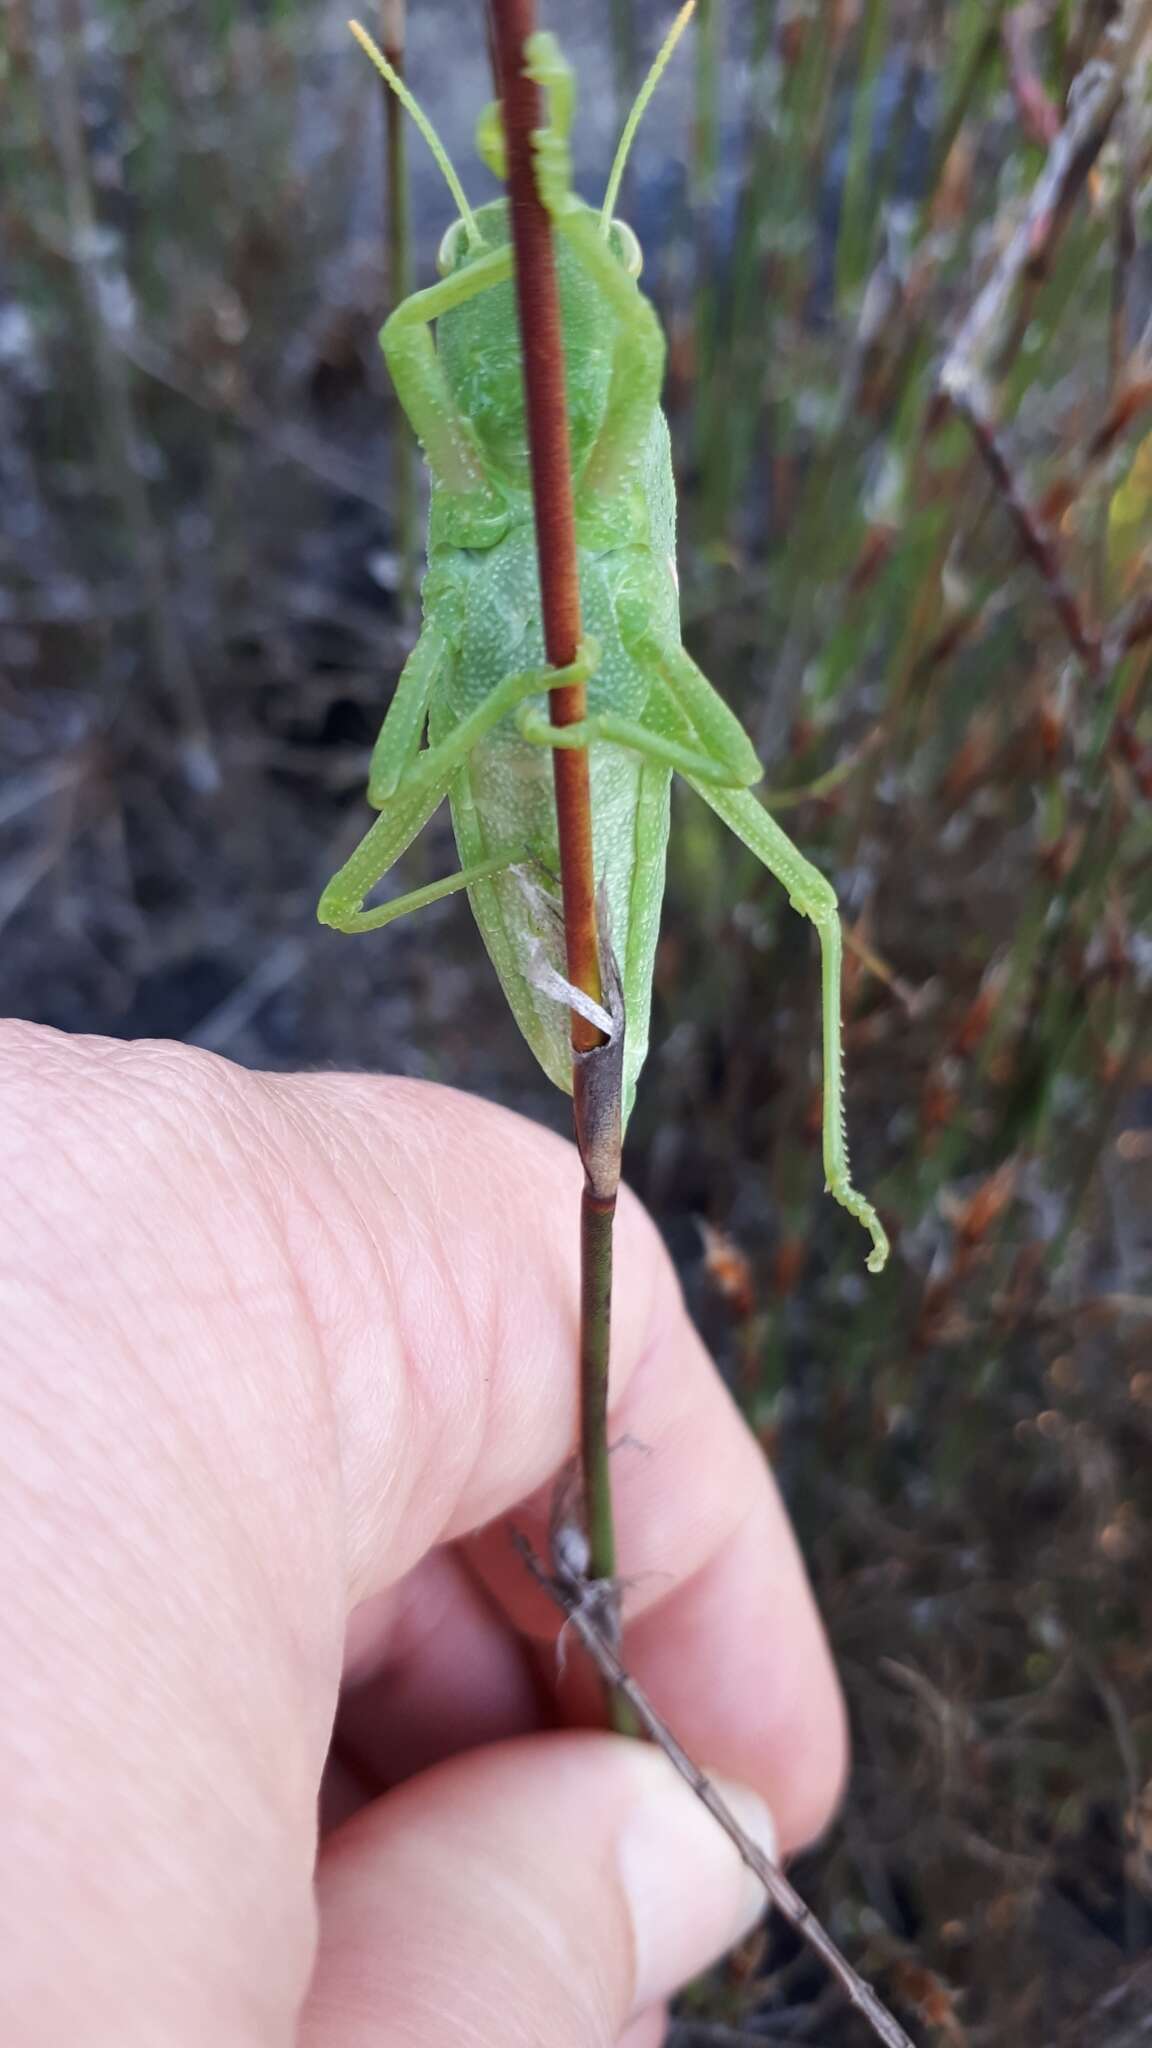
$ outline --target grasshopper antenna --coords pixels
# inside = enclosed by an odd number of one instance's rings
[[[474,215],[466,198],[454,167],[433,125],[403,80],[395,70],[366,29],[356,20],[350,20],[347,26],[359,44],[418,127],[447,183],[465,227],[466,236],[471,247],[477,248],[485,246]]]
[[[609,234],[622,177],[637,129],[657,85],[694,11],[696,0],[686,0],[670,28],[658,53],[639,91],[626,121],[613,164],[601,212],[600,229],[604,237]]]

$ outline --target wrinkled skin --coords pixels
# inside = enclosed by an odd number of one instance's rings
[[[88,1041],[14,1024],[0,1031],[0,1124],[5,1134],[0,1400],[0,1783],[7,1849],[0,1870],[0,2037],[21,2047],[435,2048],[466,2039],[472,2048],[655,2048],[664,1998],[748,1923],[752,1905],[727,1846],[650,1750],[574,1726],[597,1709],[575,1657],[557,1678],[554,1618],[509,1547],[510,1519],[543,1543],[550,1487],[575,1438],[576,1261],[569,1225],[581,1177],[572,1149],[502,1110],[424,1085],[338,1075],[260,1077],[185,1048]],[[690,1749],[768,1804],[785,1849],[810,1838],[826,1821],[844,1768],[842,1709],[804,1574],[764,1462],[694,1334],[655,1231],[633,1199],[621,1207],[612,1415],[616,1475],[631,1666]],[[318,1852],[314,1812],[322,1788],[326,1833]]]

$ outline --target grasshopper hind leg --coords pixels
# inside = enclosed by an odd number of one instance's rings
[[[852,1184],[847,1145],[843,1093],[841,1014],[841,927],[836,894],[825,876],[804,858],[757,798],[746,791],[725,789],[689,778],[700,796],[781,882],[794,908],[815,925],[821,949],[823,1030],[823,1157],[827,1189],[837,1202],[864,1227],[873,1242],[866,1264],[874,1274],[882,1270],[889,1256],[889,1241],[874,1207]]]

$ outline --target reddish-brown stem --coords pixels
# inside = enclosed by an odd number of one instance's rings
[[[545,649],[549,663],[558,669],[574,662],[581,640],[580,593],[560,307],[551,218],[537,195],[532,135],[543,125],[540,93],[524,69],[524,45],[535,28],[535,0],[490,0],[494,58],[503,107],[506,165],[514,252]],[[581,1493],[591,1575],[603,1583],[614,1578],[615,1558],[607,1428],[611,1312],[612,1233],[620,1166],[621,1022],[615,980],[604,968],[612,983],[614,1032],[610,1043],[596,1026],[572,1011],[573,1087],[576,1129],[586,1180],[581,1212],[580,1437]],[[552,749],[568,978],[600,1005],[604,1000],[594,872],[590,780],[587,748]],[[550,713],[556,725],[576,724],[587,715],[583,683],[550,691]],[[632,1727],[626,1709],[609,1688],[608,1717],[621,1731]]]
[[[1136,600],[1118,621],[1110,647],[1111,658],[1116,661],[1152,638],[1152,597],[1144,597]]]
[[[531,134],[542,125],[540,94],[523,69],[523,44],[536,27],[534,0],[492,0],[493,40],[504,111],[507,172],[524,361],[525,400],[534,502],[545,648],[549,663],[558,669],[574,662],[581,637],[580,601],[559,297],[550,217],[536,193]],[[597,929],[588,755],[583,747],[552,751],[569,981],[601,1003],[602,995]],[[576,724],[586,716],[585,686],[573,684],[550,692],[550,715],[556,725]],[[573,1049],[583,1053],[604,1041],[596,1026],[572,1013]]]
[[[968,388],[953,400],[967,421],[971,434],[1016,528],[1023,549],[1035,565],[1047,589],[1053,607],[1075,652],[1091,671],[1096,672],[1100,664],[1100,640],[1096,629],[1086,620],[1079,599],[1064,570],[1056,539],[1031,503],[1016,476],[1004,437],[995,429],[990,410],[981,407]]]

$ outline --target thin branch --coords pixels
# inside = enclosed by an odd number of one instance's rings
[[[1103,40],[1100,55],[1085,67],[1070,89],[1068,116],[1052,141],[1045,163],[1019,225],[963,323],[939,373],[939,389],[968,424],[983,459],[1012,516],[1025,551],[1038,570],[1076,654],[1094,670],[1101,666],[1100,635],[1086,622],[1080,600],[1064,572],[1057,543],[1016,479],[1009,449],[997,425],[994,399],[987,373],[1020,285],[1042,273],[1071,207],[1106,140],[1122,103],[1141,45],[1152,27],[1152,0],[1130,0],[1119,22]]]
[[[1087,623],[1078,595],[1064,569],[1057,539],[1027,495],[1014,469],[1007,438],[997,429],[991,409],[983,406],[971,391],[965,399],[953,395],[953,402],[964,415],[979,452],[1015,526],[1025,554],[1032,560],[1046,587],[1050,601],[1076,654],[1093,671],[1101,665],[1101,647],[1098,632]]]
[[[1122,22],[1105,40],[1100,57],[1085,68],[1069,94],[1069,116],[1055,137],[1020,223],[965,320],[940,372],[940,387],[953,399],[965,395],[991,354],[1015,292],[1027,273],[1042,269],[1069,208],[1103,146],[1122,100],[1140,44],[1152,26],[1152,0],[1131,0]]]
[[[910,2038],[840,1951],[819,1920],[779,1869],[747,1834],[702,1768],[689,1756],[653,1708],[637,1682],[630,1676],[604,1631],[602,1618],[606,1605],[603,1587],[554,1558],[555,1574],[548,1573],[523,1535],[514,1532],[513,1540],[530,1573],[561,1610],[603,1677],[626,1701],[649,1737],[661,1748],[734,1845],[742,1860],[760,1880],[770,1901],[825,1964],[849,2000],[887,2048],[914,2048]]]
[[[534,0],[492,0],[495,55],[503,102],[508,184],[514,247],[545,645],[548,663],[559,669],[575,662],[582,634],[562,333],[551,220],[536,191],[532,135],[543,124],[539,90],[523,69],[523,47],[536,26]],[[584,748],[554,749],[553,758],[569,980],[598,1002],[602,1001],[598,950],[588,755]],[[587,714],[584,685],[571,684],[550,693],[550,718],[561,725],[580,722]],[[595,1026],[572,1013],[573,1046],[581,1052],[602,1041]]]
[[[1152,596],[1146,596],[1136,601],[1118,623],[1117,634],[1117,646],[1123,654],[1152,638]]]
[[[555,749],[553,761],[568,981],[603,1006],[607,986],[615,1026],[611,1038],[574,1009],[571,1013],[575,1125],[585,1178],[581,1212],[581,1309],[580,1348],[582,1502],[591,1572],[606,1581],[616,1572],[607,1433],[607,1406],[611,1324],[612,1234],[620,1172],[623,1014],[601,939],[594,870],[589,758],[587,748]],[[577,546],[561,320],[551,219],[536,190],[533,134],[543,124],[540,92],[524,68],[524,46],[535,27],[535,0],[492,0],[494,66],[501,91],[545,647],[549,665],[559,669],[575,662],[582,636]],[[550,718],[559,726],[586,718],[586,691],[582,682],[550,691]],[[616,1713],[615,1695],[608,1694],[610,1712]]]

